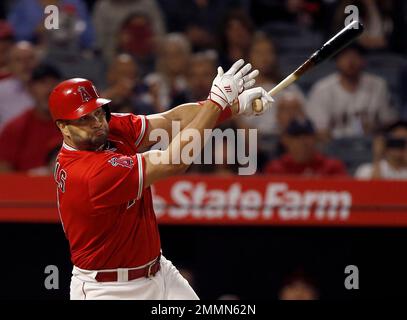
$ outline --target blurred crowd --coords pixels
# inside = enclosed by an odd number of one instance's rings
[[[328,0],[94,0],[8,0],[0,3],[0,172],[28,172],[32,174],[48,174],[52,172],[53,162],[61,144],[61,137],[48,112],[47,103],[49,93],[60,80],[73,77],[84,77],[93,81],[103,96],[112,100],[112,112],[128,112],[143,114],[162,112],[183,103],[206,99],[218,65],[228,68],[237,58],[243,58],[261,71],[257,83],[268,91],[297,67],[329,38],[343,27],[349,13],[349,5],[355,5],[366,32],[357,41],[276,96],[273,110],[259,117],[239,118],[222,126],[237,129],[258,128],[258,173],[305,176],[354,176],[361,179],[407,179],[407,44],[405,32],[407,25],[407,2],[400,0]],[[44,23],[46,5],[56,5],[59,10],[59,29],[46,29]],[[192,167],[191,172],[234,174],[237,166],[221,165]]]

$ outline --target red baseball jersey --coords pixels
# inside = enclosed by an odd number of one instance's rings
[[[160,241],[150,188],[144,188],[145,174],[145,161],[142,154],[137,153],[137,149],[144,137],[148,123],[144,116],[137,116],[130,114],[112,114],[109,124],[110,130],[108,140],[108,145],[104,150],[96,151],[83,151],[74,149],[64,144],[58,156],[54,175],[57,183],[57,199],[60,218],[70,245],[72,263],[78,267],[89,270],[95,270],[136,267],[148,263],[160,254]]]

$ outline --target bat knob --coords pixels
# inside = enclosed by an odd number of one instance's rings
[[[258,113],[262,112],[263,108],[263,105],[261,100],[259,99],[255,99],[252,104],[252,108],[254,112]]]

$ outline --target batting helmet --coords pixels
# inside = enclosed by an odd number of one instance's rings
[[[86,79],[78,78],[71,78],[73,79],[66,80],[57,85],[50,94],[49,101],[49,110],[54,121],[59,120],[72,120],[77,119],[95,110],[100,107],[105,107],[107,121],[110,117],[110,113],[107,104],[112,101],[108,99],[100,98],[96,89],[92,82]]]

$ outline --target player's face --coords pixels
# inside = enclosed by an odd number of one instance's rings
[[[70,120],[65,122],[65,126],[62,132],[69,139],[70,139],[74,146],[80,150],[96,150],[102,146],[107,140],[109,129],[104,109],[101,107],[92,112],[78,119],[74,120]]]

